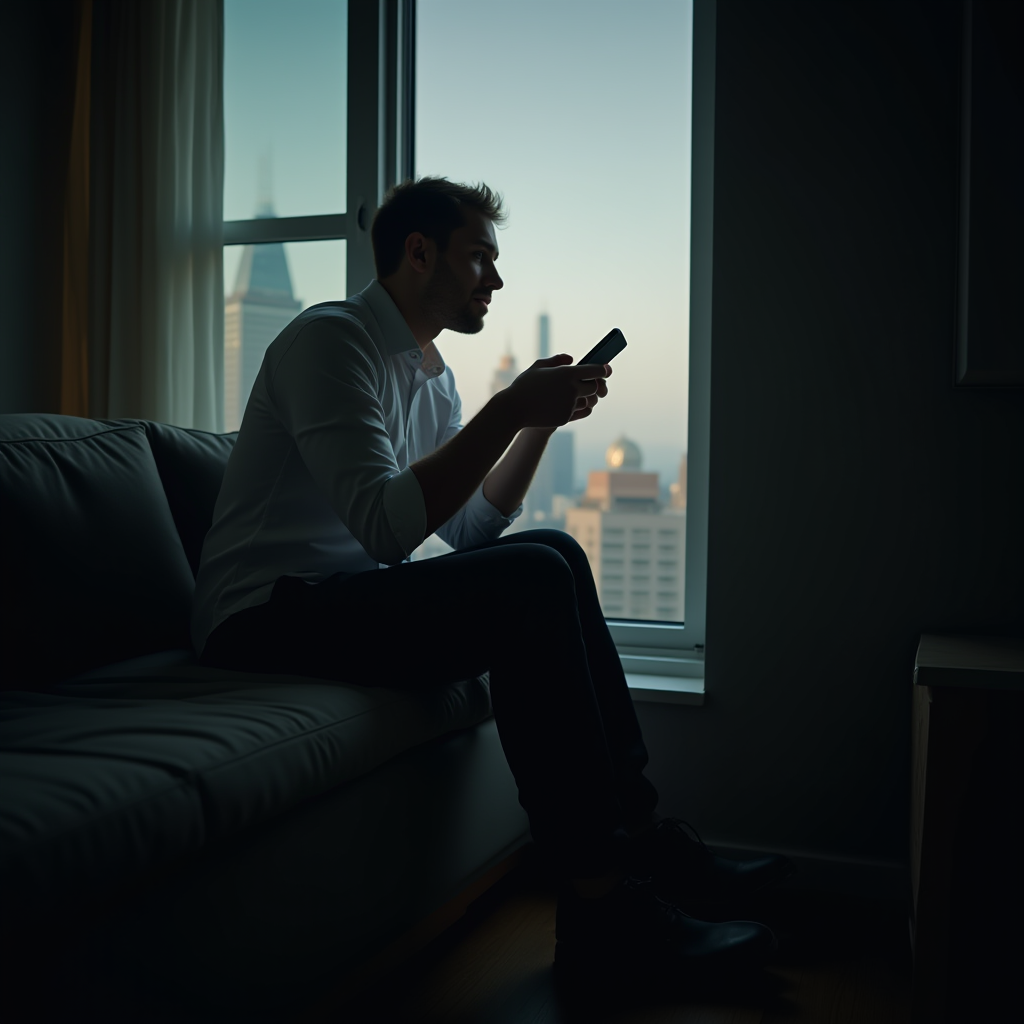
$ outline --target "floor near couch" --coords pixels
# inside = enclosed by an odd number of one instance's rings
[[[473,904],[456,924],[410,959],[353,996],[342,994],[295,1019],[303,1024],[367,1024],[444,1022],[448,1024],[569,1024],[686,1022],[690,1024],[848,1024],[893,1023],[910,1020],[911,966],[906,907],[901,901],[853,899],[806,890],[782,889],[763,899],[756,916],[770,924],[780,937],[780,952],[756,983],[726,991],[681,991],[665,995],[572,989],[555,978],[552,968],[555,898],[551,888],[527,859]]]

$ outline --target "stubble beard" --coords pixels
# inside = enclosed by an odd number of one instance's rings
[[[470,304],[473,300],[465,301],[464,290],[444,257],[437,260],[434,273],[424,292],[423,301],[424,312],[442,328],[464,334],[477,334],[483,329],[484,323],[483,317],[473,311]]]

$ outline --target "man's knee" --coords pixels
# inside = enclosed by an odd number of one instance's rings
[[[515,545],[513,562],[519,570],[538,580],[548,580],[555,584],[562,582],[571,583],[572,573],[568,559],[553,545],[539,540]],[[542,531],[546,533],[554,533],[557,531]]]
[[[551,546],[542,543],[526,542],[503,548],[501,560],[506,593],[515,605],[527,604],[532,614],[548,616],[560,609],[575,608],[575,582],[572,568],[564,557]]]
[[[549,548],[558,553],[572,569],[576,570],[583,565],[590,566],[585,552],[576,540],[569,534],[561,530],[553,529],[538,529],[530,532],[531,541]]]

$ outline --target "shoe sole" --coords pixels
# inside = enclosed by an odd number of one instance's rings
[[[663,980],[692,981],[697,978],[714,982],[759,972],[778,948],[778,938],[772,930],[770,945],[742,947],[737,951],[715,955],[689,957],[673,953],[668,945],[661,951],[655,947],[610,955],[606,949],[597,950],[556,941],[554,953],[555,971],[567,977],[578,977],[614,986],[632,981],[647,984]]]
[[[796,868],[792,866],[787,873],[771,880],[741,896],[724,896],[717,899],[702,899],[688,897],[684,894],[675,894],[667,891],[657,893],[662,899],[677,906],[696,917],[700,918],[702,913],[714,914],[716,918],[725,915],[729,920],[745,917],[747,903],[773,891],[796,874]]]

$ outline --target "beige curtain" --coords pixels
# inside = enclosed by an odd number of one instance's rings
[[[223,429],[223,319],[222,206],[224,154],[222,80],[223,54],[223,0],[94,0],[92,58],[89,407],[92,416],[137,417],[212,430]]]
[[[89,213],[89,146],[92,0],[78,0],[73,6],[77,37],[73,89],[71,130],[64,200],[62,326],[60,373],[60,413],[88,417],[88,315]]]

